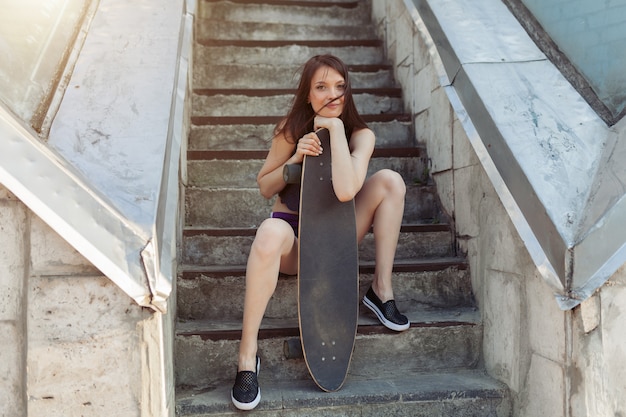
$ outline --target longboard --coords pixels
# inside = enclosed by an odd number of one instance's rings
[[[298,305],[299,324],[302,349],[308,369],[315,383],[324,391],[335,391],[341,388],[346,378],[354,346],[358,320],[358,249],[357,245],[354,201],[340,202],[333,191],[332,177],[330,135],[326,128],[316,132],[322,143],[323,153],[317,157],[306,156],[302,164],[299,228]]]

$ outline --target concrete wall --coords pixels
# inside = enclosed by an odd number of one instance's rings
[[[450,87],[441,85],[437,69],[440,64],[433,42],[420,18],[407,11],[407,2],[400,0],[372,1],[374,20],[381,36],[385,36],[389,59],[396,65],[396,77],[403,86],[406,109],[414,115],[417,142],[426,143],[429,156],[432,160],[432,176],[436,182],[443,206],[455,222],[458,243],[470,260],[473,289],[484,321],[483,360],[488,373],[509,386],[514,400],[514,416],[584,417],[626,416],[626,404],[620,397],[626,390],[626,319],[622,310],[626,304],[626,268],[622,267],[594,296],[572,311],[560,311],[551,290],[537,271],[525,247],[467,138],[477,132],[467,130],[471,123],[461,124],[462,115],[455,114],[450,101]]]
[[[0,332],[3,336],[0,340],[0,417],[25,416],[26,396],[25,388],[26,352],[26,279],[27,267],[24,260],[27,249],[24,237],[26,226],[26,210],[17,200],[0,185]]]
[[[621,417],[626,416],[626,403],[623,396],[626,391],[626,325],[626,267],[622,267],[606,285],[601,288],[594,297],[586,302],[574,312],[574,321],[572,347],[572,370],[568,373],[571,383],[571,397],[572,417],[590,416],[610,416]]]
[[[626,62],[626,32],[623,28],[626,21],[626,5],[625,1],[602,2],[594,0],[521,0],[570,60],[587,79],[599,97],[616,116],[626,108],[626,75],[624,69]]]
[[[0,184],[0,335],[0,417],[165,416],[174,414],[173,371],[171,357],[173,324],[172,315],[163,315],[140,307],[113,283],[105,277]]]

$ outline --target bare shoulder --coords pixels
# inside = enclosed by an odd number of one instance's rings
[[[270,154],[274,153],[283,154],[291,154],[295,148],[296,144],[293,141],[288,139],[284,133],[277,133],[272,139],[270,150]]]
[[[258,175],[258,179],[271,172],[288,160],[294,152],[296,145],[288,141],[284,134],[280,133],[273,137],[270,149],[267,155],[263,166]]]
[[[370,153],[370,155],[373,150],[375,145],[375,134],[371,129],[367,128],[363,128],[353,132],[350,141],[350,147],[351,151],[357,151],[355,150],[364,151]]]
[[[356,130],[352,133],[352,137],[355,137],[355,135],[362,136],[370,136],[374,139],[375,135],[373,131],[369,128],[363,128],[361,129]]]

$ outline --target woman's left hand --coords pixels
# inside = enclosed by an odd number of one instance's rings
[[[331,131],[339,128],[343,130],[344,126],[342,120],[338,118],[329,118],[317,115],[314,120],[314,130],[318,130],[322,128],[325,128]]]

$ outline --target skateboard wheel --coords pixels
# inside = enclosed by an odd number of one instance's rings
[[[302,166],[298,164],[286,164],[283,169],[283,178],[286,184],[295,184],[300,183],[301,178]]]
[[[286,359],[302,359],[304,356],[300,339],[298,338],[294,338],[292,339],[288,339],[284,341],[284,347],[283,345],[284,354]]]

